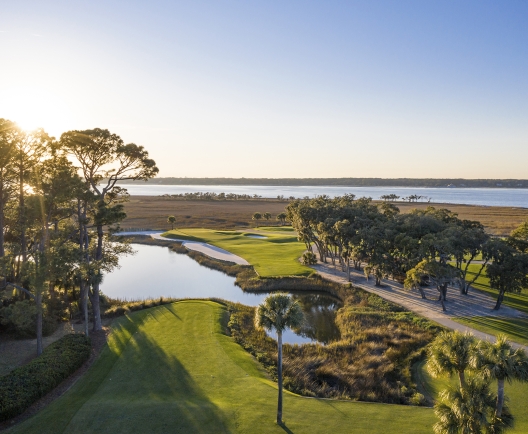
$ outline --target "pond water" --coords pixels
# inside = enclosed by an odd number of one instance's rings
[[[267,294],[253,294],[242,291],[235,283],[235,278],[228,276],[221,272],[204,267],[186,255],[176,253],[164,247],[133,244],[135,254],[120,259],[121,268],[105,276],[101,288],[103,293],[112,298],[131,300],[165,297],[182,298],[202,298],[217,297],[255,307],[264,300]],[[328,343],[340,337],[334,320],[335,312],[341,305],[336,299],[324,294],[293,294],[294,298],[299,301],[305,313],[305,323],[298,331],[287,330],[283,335],[283,341],[287,343],[302,343],[317,342]]]

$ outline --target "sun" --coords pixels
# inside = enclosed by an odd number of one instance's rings
[[[3,93],[0,104],[0,118],[5,118],[17,123],[23,129],[29,131],[39,128],[42,128],[51,135],[59,137],[62,132],[70,129],[73,122],[73,118],[72,113],[67,104],[59,96],[52,92],[42,89],[31,87],[10,89],[9,92]]]

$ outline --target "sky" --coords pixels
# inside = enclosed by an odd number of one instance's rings
[[[125,142],[144,146],[160,168],[160,176],[189,177],[291,177],[528,178],[528,2],[524,0],[352,1],[211,1],[19,0],[3,3],[0,13],[0,117],[17,122],[24,128],[42,127],[57,138],[66,130],[104,128],[121,136]]]

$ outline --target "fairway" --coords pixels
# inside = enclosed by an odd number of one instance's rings
[[[223,231],[208,229],[196,229],[179,229],[166,232],[163,236],[170,238],[204,242],[217,246],[243,258],[249,262],[261,277],[300,276],[307,276],[314,273],[312,269],[301,264],[299,260],[306,248],[304,243],[298,241],[295,233],[291,231],[281,231],[273,232],[268,230],[260,234],[266,238],[255,238],[251,237],[254,231],[250,232],[240,231]]]
[[[394,432],[417,433],[431,432],[435,418],[432,409],[406,406],[313,399],[285,393],[284,412],[285,428],[275,425],[277,391],[275,383],[267,380],[252,357],[223,333],[221,323],[225,318],[225,309],[222,305],[207,301],[185,301],[141,311],[115,321],[108,344],[99,358],[80,381],[62,397],[30,419],[8,431],[12,433],[76,433],[80,432],[115,433],[164,433],[170,432],[193,433],[285,433],[381,433]]]

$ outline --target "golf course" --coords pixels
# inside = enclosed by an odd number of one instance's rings
[[[307,276],[314,273],[312,269],[301,264],[299,260],[306,248],[304,243],[298,241],[296,233],[289,228],[263,228],[263,232],[257,231],[246,232],[236,231],[222,231],[210,229],[199,229],[191,228],[171,230],[163,234],[164,237],[181,240],[204,242],[226,250],[247,260],[261,277],[296,276]],[[257,236],[263,238],[255,238]]]
[[[284,413],[285,426],[278,426],[275,422],[277,398],[277,386],[265,376],[255,360],[223,332],[226,318],[226,311],[223,305],[209,301],[186,301],[149,309],[120,318],[113,323],[108,345],[90,369],[67,393],[36,415],[7,432],[12,433],[73,433],[77,432],[126,433],[134,432],[165,433],[169,432],[196,433],[224,432],[273,433],[289,432],[300,433],[376,433],[397,432],[416,433],[431,432],[435,419],[432,409],[416,407],[307,398],[285,392]]]

